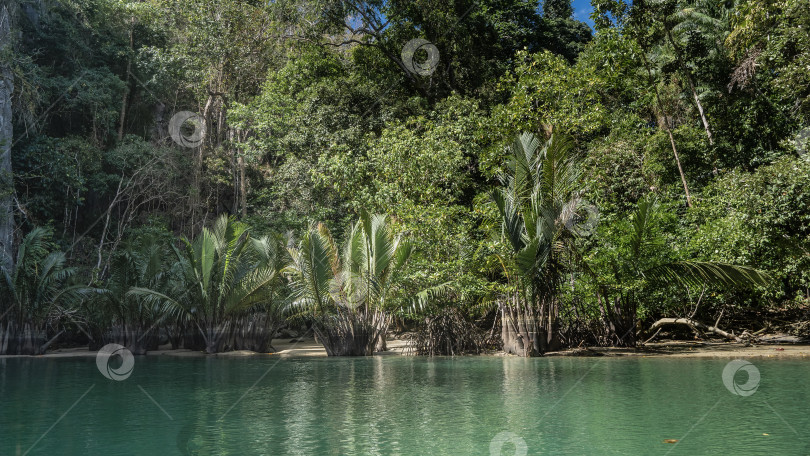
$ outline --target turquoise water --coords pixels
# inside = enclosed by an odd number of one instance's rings
[[[94,359],[0,359],[0,455],[215,455],[549,455],[660,455],[733,454],[810,455],[810,363],[800,360],[752,360],[762,377],[755,393],[746,397],[731,394],[720,377],[728,360],[662,359],[549,358],[531,359],[489,357],[447,358],[379,357],[364,359],[290,358],[179,358],[165,357],[136,357],[133,375],[119,382],[101,376]],[[738,374],[737,383],[746,383],[745,374]],[[678,439],[678,444],[664,443],[664,439]]]

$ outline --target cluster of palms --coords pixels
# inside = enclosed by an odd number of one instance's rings
[[[558,344],[559,282],[563,272],[566,255],[575,251],[574,242],[579,235],[575,227],[579,222],[583,202],[578,193],[581,188],[581,173],[570,145],[558,136],[554,136],[543,145],[533,134],[525,133],[516,138],[509,150],[510,159],[502,186],[493,196],[503,219],[503,233],[512,248],[511,263],[512,275],[507,272],[512,292],[501,301],[502,332],[505,351],[524,356],[532,356],[553,348]]]
[[[342,250],[324,224],[309,229],[297,243],[278,235],[254,238],[245,224],[224,215],[192,240],[184,238],[176,245],[145,236],[116,255],[105,287],[70,285],[76,270],[66,267],[64,253],[52,252],[49,231],[36,228],[21,242],[14,267],[2,267],[0,314],[0,353],[40,354],[60,335],[55,322],[71,324],[85,332],[94,346],[115,342],[138,354],[157,348],[161,333],[174,345],[212,353],[230,350],[270,351],[272,337],[288,319],[305,318],[330,356],[367,355],[385,347],[385,335],[394,312],[403,311],[402,304],[423,304],[449,290],[448,283],[424,290],[408,300],[401,291],[402,274],[413,251],[411,243],[394,234],[385,216],[363,213],[347,234]],[[524,356],[535,356],[562,344],[561,313],[565,306],[561,291],[563,277],[575,272],[585,279],[591,279],[602,322],[611,344],[635,344],[636,290],[624,284],[640,281],[687,285],[693,284],[731,286],[765,283],[766,277],[755,269],[719,263],[679,262],[656,264],[642,257],[657,205],[642,199],[633,218],[634,233],[624,256],[615,259],[609,284],[591,269],[581,239],[593,230],[592,212],[582,195],[583,178],[579,159],[571,143],[555,135],[545,143],[525,132],[507,149],[510,160],[500,189],[492,195],[502,217],[503,236],[510,248],[502,258],[509,291],[498,300],[504,351]]]
[[[283,301],[280,296],[283,282],[280,272],[283,263],[281,240],[275,236],[252,238],[246,225],[224,215],[218,219],[211,228],[205,228],[194,240],[182,239],[180,248],[172,246],[176,260],[172,265],[156,275],[145,274],[145,281],[137,282],[127,290],[123,297],[130,311],[145,308],[157,319],[150,326],[163,324],[175,347],[179,346],[181,338],[186,348],[203,349],[208,353],[242,349],[267,352],[270,346],[270,339],[282,321],[279,316],[283,308]],[[149,320],[136,323],[137,338],[142,339]]]
[[[683,261],[657,264],[661,257],[645,258],[643,246],[649,240],[651,222],[659,207],[651,200],[641,200],[632,218],[634,232],[624,250],[627,254],[615,259],[609,267],[614,271],[608,282],[593,271],[586,258],[587,246],[581,239],[591,234],[594,221],[590,206],[582,197],[583,179],[579,158],[571,143],[555,135],[543,144],[532,134],[525,133],[518,136],[508,150],[509,162],[500,187],[493,196],[501,215],[503,237],[508,240],[509,254],[502,261],[510,290],[499,302],[504,351],[522,356],[535,356],[560,345],[562,335],[560,317],[563,305],[561,286],[564,277],[576,272],[581,279],[593,282],[600,319],[608,340],[614,345],[635,345],[638,297],[627,283],[639,280],[654,286],[685,286],[689,285],[731,287],[767,284],[767,275],[753,268],[714,262]]]
[[[222,217],[193,241],[183,240],[183,249],[175,249],[177,260],[173,266],[175,279],[162,280],[157,276],[147,279],[162,285],[155,288],[144,285],[131,287],[124,296],[139,308],[139,303],[155,312],[170,332],[180,335],[197,334],[206,353],[241,349],[262,352],[270,350],[271,338],[287,318],[310,317],[316,335],[330,355],[367,355],[384,343],[384,336],[389,324],[390,296],[401,273],[412,252],[410,244],[393,235],[385,216],[364,213],[348,235],[342,254],[327,228],[321,224],[309,230],[297,244],[285,245],[285,239],[280,236],[251,237],[246,225],[227,217]],[[197,348],[193,340],[186,340],[184,346]]]
[[[411,243],[392,234],[386,216],[363,213],[360,220],[351,228],[341,252],[329,231],[324,225],[319,225],[304,236],[298,246],[289,250],[292,261],[284,271],[291,278],[292,306],[301,310],[314,317],[314,331],[329,355],[364,355],[384,346],[384,337],[390,323],[390,313],[394,308],[393,296],[403,270],[413,251]]]
[[[224,215],[192,240],[181,238],[179,247],[161,242],[155,237],[143,237],[114,256],[111,275],[102,288],[67,284],[76,271],[65,266],[65,254],[49,251],[49,232],[40,229],[32,231],[20,245],[15,268],[2,268],[5,280],[0,292],[12,299],[0,308],[0,354],[41,354],[59,334],[45,342],[48,326],[56,328],[56,323],[75,325],[89,337],[92,349],[108,343],[119,343],[138,355],[157,348],[162,332],[176,348],[182,346],[211,353],[233,350],[270,351],[272,337],[288,318],[309,317],[316,335],[331,355],[366,355],[384,345],[384,336],[390,321],[391,299],[403,269],[413,250],[410,243],[393,234],[385,216],[364,214],[352,228],[341,253],[327,228],[320,224],[307,232],[297,244],[277,235],[254,238],[245,224]]]
[[[60,331],[48,338],[48,326],[65,316],[69,316],[73,310],[93,289],[69,284],[77,270],[66,266],[66,258],[63,253],[54,251],[51,240],[52,234],[50,230],[43,228],[35,228],[21,242],[16,257],[16,264],[13,268],[3,264],[0,270],[0,354],[41,354],[65,331]]]

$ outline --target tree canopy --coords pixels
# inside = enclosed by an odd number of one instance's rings
[[[694,314],[711,321],[809,305],[810,218],[808,148],[800,139],[810,124],[810,4],[800,0],[716,2],[700,0],[592,0],[594,30],[574,17],[569,0],[370,0],[187,1],[159,0],[7,1],[9,32],[3,35],[1,76],[11,108],[2,131],[11,159],[3,162],[2,199],[11,216],[0,219],[13,247],[4,270],[10,282],[1,291],[0,323],[35,324],[50,334],[104,325],[88,315],[74,323],[63,315],[99,307],[89,301],[101,299],[120,310],[103,315],[116,324],[206,325],[206,343],[213,352],[225,321],[286,307],[291,277],[279,271],[303,261],[302,252],[334,237],[334,245],[345,245],[369,228],[357,225],[371,213],[385,214],[386,240],[405,239],[413,250],[397,272],[397,293],[386,299],[385,310],[407,321],[406,301],[426,289],[452,283],[436,299],[482,327],[491,326],[519,282],[534,300],[562,303],[553,323],[569,328],[562,339],[580,337],[594,320],[614,329],[591,338],[600,343],[617,343],[616,333],[662,316]],[[53,266],[47,297],[29,298],[24,283],[46,279],[32,272],[33,263]],[[745,289],[703,282],[655,279],[728,275],[728,286],[737,272],[757,284]],[[160,252],[162,276],[146,272],[151,242]],[[273,305],[255,307],[251,287],[262,281],[262,292]],[[599,214],[586,236],[570,230],[593,213]],[[543,183],[555,173],[542,167],[553,162],[566,182]],[[64,306],[55,289],[76,290]],[[302,269],[293,282],[300,295],[306,276]],[[525,160],[526,174],[519,177],[515,157]],[[7,311],[30,300],[27,311]],[[217,269],[209,268],[210,243]],[[226,276],[215,288],[207,281]]]

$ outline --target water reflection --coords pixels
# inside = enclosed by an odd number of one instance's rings
[[[29,454],[82,455],[86,454],[307,455],[381,454],[388,455],[488,455],[493,441],[508,456],[525,447],[528,454],[663,454],[670,450],[664,439],[681,439],[672,454],[727,453],[800,454],[809,443],[802,435],[810,426],[806,405],[810,396],[807,364],[801,361],[757,362],[763,380],[757,394],[744,398],[730,394],[720,379],[725,360],[599,359],[531,359],[486,357],[446,358],[377,357],[362,359],[325,359],[229,358],[176,359],[140,357],[132,377],[120,383],[100,376],[92,359],[0,359],[0,454],[22,454],[53,426]],[[174,420],[170,420],[142,391],[142,387]],[[92,385],[92,390],[70,410],[71,405]],[[65,419],[54,426],[56,419],[70,409]]]

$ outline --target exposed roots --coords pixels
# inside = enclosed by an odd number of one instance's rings
[[[390,317],[381,311],[374,311],[368,314],[361,312],[343,311],[336,315],[329,315],[318,317],[313,327],[316,338],[324,347],[328,356],[367,356],[372,355],[377,347],[384,347],[384,337],[390,323]]]
[[[485,333],[472,322],[466,320],[458,309],[446,308],[434,316],[428,317],[415,333],[413,340],[413,348],[417,355],[438,356],[445,355],[480,354],[485,342]]]

